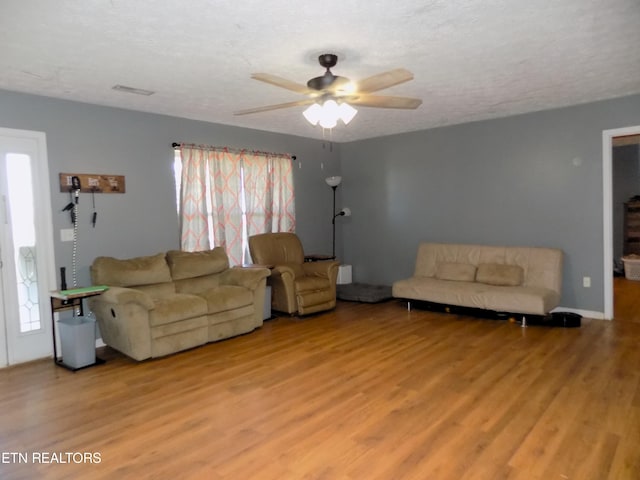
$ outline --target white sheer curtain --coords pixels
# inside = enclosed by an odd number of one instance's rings
[[[247,208],[247,227],[248,237],[259,233],[276,232],[293,232],[295,228],[295,206],[292,181],[292,168],[290,158],[280,156],[258,155],[252,155],[245,158],[244,167]]]
[[[205,249],[221,245],[227,252],[231,264],[239,264],[248,262],[247,237],[261,233],[285,231],[295,232],[295,207],[291,156],[215,147],[182,146],[180,150],[183,161],[181,197],[182,245],[183,250]],[[209,231],[214,233],[210,239]]]
[[[182,165],[181,173],[180,204],[181,236],[181,246],[184,251],[199,251],[209,249],[210,242],[208,224],[206,198],[206,169],[208,152],[204,150],[180,147]]]
[[[209,170],[211,189],[213,226],[215,245],[224,247],[229,258],[229,262],[234,265],[243,263],[243,216],[242,193],[242,165],[239,155],[224,149],[215,152],[209,164]]]

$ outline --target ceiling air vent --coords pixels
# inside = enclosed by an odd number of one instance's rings
[[[121,85],[116,85],[112,87],[112,89],[117,91],[127,93],[139,95],[149,96],[154,94],[155,92],[153,91],[142,89],[127,86]]]

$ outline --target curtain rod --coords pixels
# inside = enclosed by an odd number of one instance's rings
[[[230,152],[237,153],[245,152],[246,151],[254,153],[276,156],[286,156],[289,154],[285,154],[255,150],[244,149],[225,147],[207,146],[192,144],[183,144],[192,147],[214,150],[226,150]],[[171,145],[173,149],[179,148],[182,144],[174,142]],[[294,155],[290,155],[291,159],[295,161],[298,158]]]

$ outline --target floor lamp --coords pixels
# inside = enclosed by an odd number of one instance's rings
[[[336,213],[336,191],[342,180],[342,176],[332,176],[325,179],[326,183],[332,188],[333,192],[333,206],[332,229],[332,258],[335,259],[336,258],[335,251],[335,221],[336,217],[341,216],[350,216],[351,212],[349,208],[343,208],[340,212]]]

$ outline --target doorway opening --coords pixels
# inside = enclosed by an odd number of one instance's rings
[[[622,128],[603,131],[603,227],[604,231],[603,236],[604,284],[604,318],[611,321],[614,317],[614,223],[613,219],[614,215],[613,186],[613,148],[617,138],[629,137],[640,135],[640,126]]]

